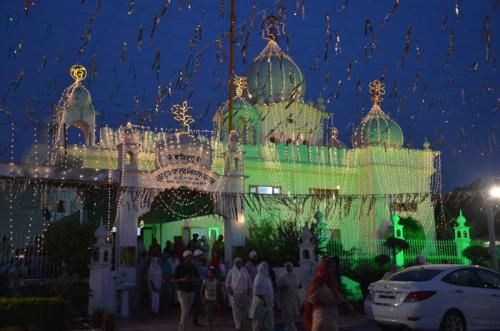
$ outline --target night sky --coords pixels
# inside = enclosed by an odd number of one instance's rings
[[[261,24],[266,16],[284,14],[286,36],[280,36],[279,44],[301,67],[307,82],[306,100],[316,100],[320,95],[329,101],[327,111],[334,114],[332,125],[339,128],[341,140],[350,145],[351,132],[371,106],[367,86],[370,80],[384,78],[387,94],[381,108],[400,124],[405,135],[405,146],[421,148],[424,137],[428,137],[433,149],[441,150],[444,190],[450,190],[482,176],[490,176],[498,172],[500,161],[499,76],[495,69],[495,58],[499,59],[500,1],[458,1],[438,1],[404,0],[383,25],[381,23],[395,5],[395,0],[361,1],[294,0],[290,1],[237,0],[236,47],[236,74],[244,74],[249,64],[266,44],[261,35]],[[72,64],[81,63],[92,76],[94,58],[96,77],[90,77],[83,83],[91,90],[99,128],[105,124],[116,127],[130,119],[137,124],[142,121],[151,127],[176,127],[169,110],[172,105],[188,99],[197,120],[196,128],[211,129],[213,114],[227,97],[228,55],[229,0],[196,1],[172,0],[167,8],[168,1],[149,1],[102,0],[97,10],[95,0],[53,0],[39,1],[12,0],[0,2],[0,37],[2,41],[0,52],[0,162],[10,161],[10,125],[15,124],[15,161],[21,161],[33,137],[36,123],[49,117],[62,92],[72,81],[68,72]],[[158,85],[166,91],[170,85],[172,94],[157,103]],[[138,49],[139,29],[143,26],[142,45]],[[327,14],[330,20],[331,41],[328,35]],[[247,49],[246,63],[241,49]],[[154,62],[159,53],[159,63]]]

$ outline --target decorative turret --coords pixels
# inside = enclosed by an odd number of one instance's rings
[[[138,170],[138,157],[140,150],[140,144],[139,133],[131,122],[128,122],[126,125],[121,127],[120,131],[123,136],[123,143],[118,144],[117,148],[118,154],[118,165],[119,169],[128,170]]]
[[[99,227],[94,232],[96,243],[91,248],[92,254],[89,266],[90,271],[89,278],[89,287],[92,294],[89,298],[89,303],[88,310],[90,317],[96,309],[106,309],[110,310],[114,309],[114,287],[112,283],[112,273],[111,269],[112,263],[112,245],[106,242],[107,231],[105,229],[101,219]]]
[[[470,227],[466,225],[467,220],[463,215],[461,209],[459,215],[456,220],[457,225],[454,228],[455,240],[457,252],[457,257],[460,259],[461,263],[468,264],[469,260],[463,256],[463,251],[469,246],[471,241],[470,234]]]
[[[383,96],[385,93],[385,85],[376,79],[369,84],[370,91],[374,103],[370,111],[363,119],[360,124],[355,130],[353,134],[352,143],[353,147],[356,148],[371,146],[375,146],[394,147],[399,148],[403,146],[404,139],[401,127],[386,114],[381,110],[380,105],[383,100]]]

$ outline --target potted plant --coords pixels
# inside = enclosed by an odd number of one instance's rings
[[[106,311],[102,316],[102,322],[101,326],[104,331],[114,331],[115,327],[115,317],[113,313],[111,312]]]
[[[92,318],[93,323],[95,326],[99,326],[102,330],[107,331],[113,331],[115,326],[115,317],[113,313],[104,309],[95,309]]]

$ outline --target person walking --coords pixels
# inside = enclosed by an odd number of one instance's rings
[[[218,288],[219,284],[215,276],[214,268],[212,267],[208,269],[206,278],[203,282],[201,290],[204,304],[206,309],[208,326],[209,331],[213,331],[213,322],[215,318],[217,306],[217,296]]]
[[[224,256],[224,239],[223,235],[219,235],[216,241],[213,243],[211,255],[214,256],[214,255],[218,255],[222,257]]]
[[[194,289],[194,284],[199,281],[197,269],[191,262],[193,253],[189,250],[185,250],[183,254],[184,262],[178,265],[174,273],[174,277],[171,281],[177,284],[178,287],[177,294],[181,309],[181,315],[179,320],[178,331],[185,331],[187,322],[191,313],[192,303],[193,305]]]
[[[338,307],[344,300],[340,293],[335,274],[335,262],[330,258],[325,258],[320,263],[315,271],[315,275],[309,287],[307,294],[307,300],[304,313],[304,324],[307,331],[338,331]]]
[[[154,314],[158,314],[160,305],[160,294],[163,281],[163,276],[161,268],[158,262],[158,257],[152,257],[148,271],[148,282],[150,290],[151,298],[151,308]]]
[[[299,292],[302,288],[302,284],[298,276],[294,271],[292,262],[287,262],[285,265],[285,271],[283,275],[278,278],[277,282],[278,296],[278,300],[285,326],[286,329],[290,331],[297,331],[295,324],[295,322],[299,315],[300,305],[300,297]]]
[[[194,258],[192,264],[197,268],[198,275],[200,282],[194,283],[194,294],[192,311],[193,323],[194,326],[203,326],[199,322],[199,316],[202,309],[203,302],[201,288],[201,283],[205,280],[207,272],[207,267],[203,260],[204,260],[204,252],[197,248],[194,252]]]
[[[245,264],[245,268],[247,271],[250,277],[251,282],[253,283],[257,274],[257,268],[259,264],[259,258],[257,252],[253,250],[249,252],[249,261]]]
[[[252,299],[250,310],[250,317],[252,320],[252,331],[274,331],[274,312],[273,308],[274,304],[274,295],[273,286],[269,274],[269,265],[265,262],[259,264],[253,286]]]
[[[247,312],[251,290],[251,285],[250,278],[245,268],[243,268],[243,260],[238,257],[234,261],[233,266],[229,271],[226,278],[225,285],[229,296],[229,300],[232,308],[233,318],[236,330],[240,330],[247,314]]]

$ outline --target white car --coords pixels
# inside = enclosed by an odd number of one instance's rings
[[[369,285],[369,294],[365,301],[365,312],[369,318],[377,322],[382,330],[400,330],[405,328],[423,330],[457,331],[476,330],[500,330],[500,274],[489,269],[477,266],[457,265],[426,265],[411,267],[392,275],[386,280],[380,280]]]

